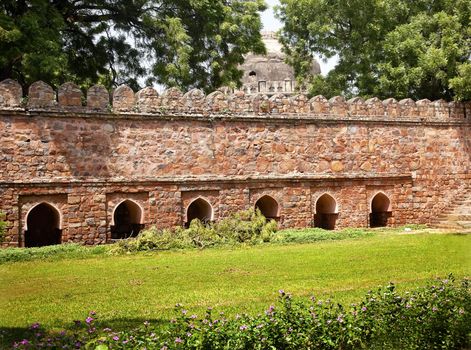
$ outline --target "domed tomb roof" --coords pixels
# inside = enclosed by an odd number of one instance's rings
[[[275,33],[271,32],[262,33],[262,37],[267,50],[267,54],[263,55],[247,54],[245,61],[240,67],[243,72],[242,82],[245,89],[249,92],[294,92],[295,77],[293,68],[284,62],[285,55],[282,51],[282,47],[277,38]],[[312,67],[312,73],[315,75],[320,74],[320,67],[317,61],[313,60]],[[263,82],[266,87],[266,91],[260,86],[259,82]],[[290,81],[289,87],[285,82]]]

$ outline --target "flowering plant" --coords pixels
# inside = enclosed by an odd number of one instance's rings
[[[145,322],[140,326],[130,330],[118,331],[99,327],[96,314],[92,311],[83,322],[77,321],[72,329],[59,332],[47,332],[37,323],[33,324],[25,338],[14,343],[13,347],[17,349],[41,349],[45,348],[66,349],[163,349],[333,349],[463,349],[470,345],[471,319],[471,297],[469,280],[464,280],[458,283],[451,276],[412,292],[399,294],[393,284],[368,293],[360,303],[345,306],[328,300],[319,300],[313,296],[307,300],[294,297],[283,290],[279,291],[278,303],[270,306],[263,313],[256,315],[237,315],[233,317],[226,317],[223,312],[216,315],[210,307],[202,317],[191,313],[180,304],[175,305],[176,317],[164,325]]]

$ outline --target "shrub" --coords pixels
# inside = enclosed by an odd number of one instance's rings
[[[432,349],[462,349],[471,344],[468,336],[471,331],[471,298],[469,280],[455,283],[451,277],[410,293],[398,294],[393,283],[368,294],[360,303],[346,306],[329,301],[322,301],[312,297],[308,300],[294,298],[280,289],[278,304],[270,306],[264,313],[255,316],[245,315],[227,319],[222,312],[216,317],[210,308],[201,318],[191,314],[180,305],[176,305],[176,317],[167,324],[152,325],[146,322],[140,327],[123,331],[113,331],[107,328],[100,328],[93,311],[84,322],[77,322],[71,331],[47,332],[37,324],[33,325],[24,339],[15,343],[13,347],[21,349],[61,348],[110,349],[132,349],[136,348],[161,349],[351,349],[401,349],[405,350]]]
[[[6,216],[5,215],[4,213],[0,212],[0,244],[3,243],[4,239],[5,239],[5,235],[7,223],[4,221]]]
[[[253,243],[268,242],[271,240],[272,236],[277,230],[277,223],[273,220],[268,221],[261,213],[259,209],[251,209],[237,212],[215,224],[213,226],[218,235],[225,238],[227,240],[240,243],[244,243],[248,242]]]
[[[117,243],[113,246],[110,252],[114,254],[142,251],[165,250],[177,248],[204,248],[212,246],[228,244],[240,244],[242,243],[253,244],[270,241],[277,228],[276,222],[272,220],[268,222],[266,218],[257,210],[250,209],[235,213],[215,223],[204,224],[197,219],[193,220],[188,228],[177,227],[172,230],[158,230],[154,228],[142,231],[137,237],[124,240]]]

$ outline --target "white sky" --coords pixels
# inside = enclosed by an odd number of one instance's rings
[[[263,29],[265,31],[278,31],[282,27],[282,23],[277,19],[275,18],[273,10],[273,6],[279,4],[279,0],[265,0],[266,4],[268,5],[268,9],[262,13],[261,19],[262,17]],[[324,62],[316,56],[316,60],[317,59],[321,67],[321,73],[324,75],[329,71],[334,68],[339,58],[334,57]]]

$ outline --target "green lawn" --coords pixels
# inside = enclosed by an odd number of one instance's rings
[[[446,276],[450,271],[458,278],[471,275],[471,235],[432,234],[402,235],[393,233],[364,238],[303,244],[254,246],[231,249],[226,248],[176,251],[120,256],[101,256],[78,259],[41,260],[0,265],[0,328],[7,331],[24,327],[36,321],[51,327],[67,326],[73,319],[83,319],[89,310],[95,310],[102,320],[113,326],[146,319],[153,320],[171,318],[175,303],[182,303],[193,312],[200,312],[208,306],[230,314],[261,311],[275,300],[280,288],[299,296],[314,294],[325,298],[331,296],[342,302],[352,302],[360,298],[367,290],[392,281],[399,283],[401,288],[411,288],[437,276]]]

